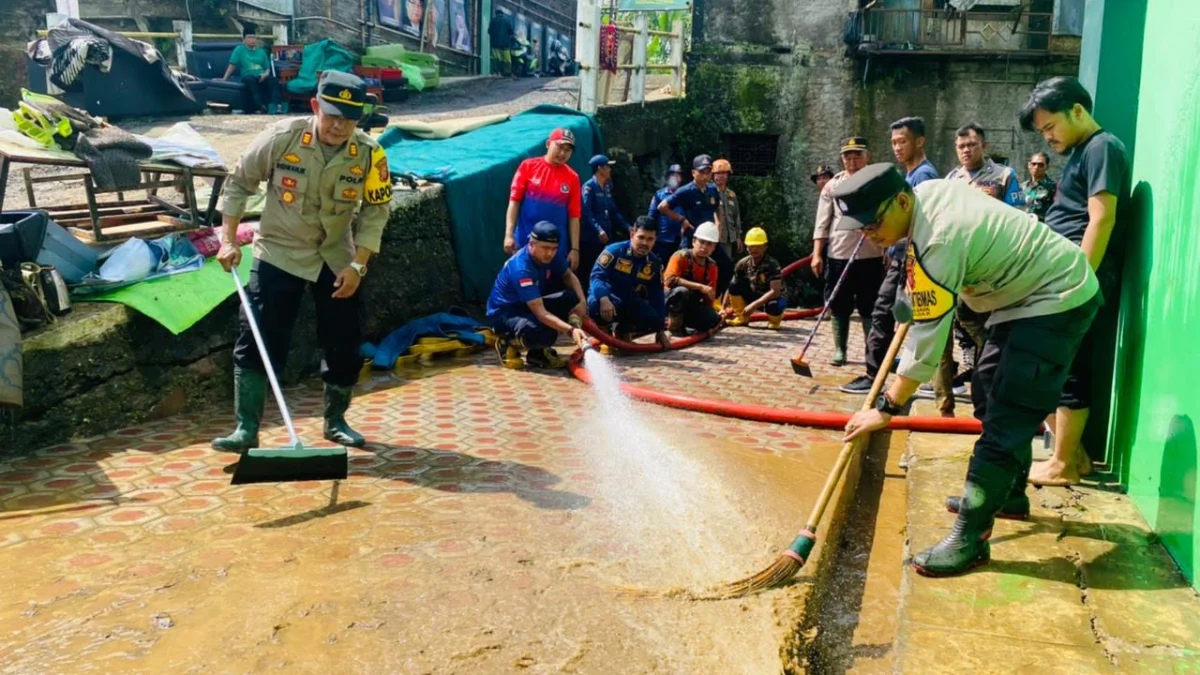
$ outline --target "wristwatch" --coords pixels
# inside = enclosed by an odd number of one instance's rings
[[[903,410],[903,406],[896,403],[889,398],[886,393],[881,393],[878,397],[875,403],[875,409],[890,416],[895,416],[900,414]]]
[[[355,270],[360,277],[364,277],[367,273],[368,267],[365,265],[355,262],[351,262],[350,267]]]

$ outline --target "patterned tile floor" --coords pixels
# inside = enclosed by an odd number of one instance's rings
[[[233,424],[229,409],[187,414],[0,462],[0,673],[246,672],[339,673],[775,672],[779,646],[802,610],[800,585],[745,600],[720,603],[632,600],[616,592],[621,585],[696,586],[738,578],[771,562],[805,516],[839,447],[836,433],[751,423],[634,404],[631,412],[655,430],[651,436],[620,419],[604,427],[594,392],[566,376],[503,370],[488,353],[409,371],[404,379],[387,373],[362,384],[348,418],[373,442],[351,453],[351,477],[337,486],[321,482],[231,487],[228,472],[234,457],[210,450],[207,442]],[[804,323],[778,333],[738,328],[686,353],[616,361],[625,375],[681,391],[710,390],[728,399],[851,410],[859,403],[833,390],[853,369],[821,369],[811,385],[792,374],[786,362],[804,336]],[[313,382],[287,391],[302,437],[320,439],[320,391]],[[282,445],[287,436],[271,411],[263,445]],[[825,363],[829,345],[819,344],[813,363]]]

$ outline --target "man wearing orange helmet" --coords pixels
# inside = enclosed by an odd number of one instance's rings
[[[723,293],[727,288],[733,273],[733,262],[744,249],[742,242],[742,227],[739,206],[736,193],[728,186],[733,167],[727,159],[717,159],[713,165],[713,179],[720,196],[719,210],[721,218],[721,226],[719,230],[719,244],[713,257],[719,269],[718,292]]]

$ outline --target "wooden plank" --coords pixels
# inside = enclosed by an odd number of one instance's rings
[[[151,204],[144,201],[124,203],[127,205],[114,206],[107,204],[100,205],[97,210],[98,214],[102,216],[141,213],[152,211],[164,211],[163,207],[157,204]],[[83,208],[73,208],[61,211],[51,208],[45,209],[53,219],[60,221],[84,218],[90,221],[90,213],[84,204]]]
[[[88,244],[101,243],[116,243],[133,237],[146,238],[151,238],[179,231],[182,229],[175,225],[156,221],[130,223],[103,228],[99,242],[94,237],[92,231],[75,228],[72,233],[83,242]]]
[[[123,214],[104,216],[100,218],[100,226],[104,227],[142,220],[152,219],[161,213],[166,211],[158,210],[156,211],[146,211],[137,213]],[[80,217],[78,218],[63,220],[56,220],[60,225],[67,226],[83,226],[90,227],[93,220],[89,217]]]
[[[42,209],[52,214],[62,212],[82,211],[87,214],[88,205],[85,203],[78,204],[47,206]],[[146,200],[125,200],[121,201],[104,202],[98,205],[100,208],[110,208],[136,206],[147,205]]]

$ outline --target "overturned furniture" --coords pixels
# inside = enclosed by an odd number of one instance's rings
[[[214,224],[215,205],[227,174],[223,168],[203,168],[148,161],[138,162],[141,178],[137,184],[118,188],[99,188],[85,160],[61,150],[0,147],[0,210],[3,209],[10,165],[20,164],[82,169],[81,171],[45,176],[34,176],[30,166],[22,169],[26,193],[30,208],[45,210],[52,218],[78,238],[89,243],[115,243],[135,236],[145,238]],[[87,203],[39,207],[36,202],[35,184],[62,181],[82,181]],[[211,180],[211,191],[204,206],[198,203],[196,179]],[[159,196],[159,189],[172,188],[180,195],[181,203]],[[128,193],[146,191],[143,199],[128,198]],[[117,195],[115,200],[101,201],[100,195]]]

